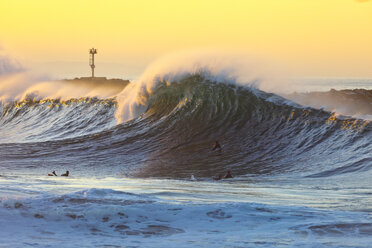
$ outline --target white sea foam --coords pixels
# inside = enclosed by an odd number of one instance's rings
[[[195,182],[191,181],[126,179],[120,180],[112,178],[97,180],[65,178],[34,178],[25,184],[21,178],[1,178],[1,188],[11,186],[15,193],[0,190],[0,216],[2,228],[0,232],[0,247],[23,247],[27,246],[48,247],[130,247],[207,247],[218,246],[253,247],[368,247],[371,241],[372,222],[367,213],[313,208],[298,205],[294,202],[286,204],[261,203],[254,194],[263,196],[271,190],[257,187],[249,189],[245,192],[253,197],[245,197],[240,186],[230,182]],[[226,193],[240,190],[240,195],[235,197]],[[31,193],[21,189],[26,185],[34,189]],[[87,188],[95,183],[99,188]],[[16,184],[24,184],[18,188]]]

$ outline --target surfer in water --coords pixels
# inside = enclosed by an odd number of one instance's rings
[[[48,176],[57,176],[56,172],[54,171],[53,170],[52,174],[48,174]]]
[[[225,179],[232,178],[234,177],[231,175],[231,171],[229,170],[228,170],[226,175],[225,178]]]
[[[215,145],[213,149],[212,150],[212,151],[217,150],[221,150],[222,149],[221,146],[217,140],[215,141]]]
[[[67,176],[65,177],[69,176],[69,171],[67,169],[66,173],[61,175],[62,176]]]
[[[231,175],[231,171],[229,170],[228,170],[226,175],[225,176],[224,178],[222,174],[217,175],[219,176],[212,179],[214,179],[214,180],[229,179],[234,177]]]
[[[218,177],[212,178],[215,180],[220,180],[224,177],[223,176],[222,174],[219,174]]]

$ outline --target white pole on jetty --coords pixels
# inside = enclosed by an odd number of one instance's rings
[[[95,66],[94,61],[94,55],[97,54],[97,50],[93,48],[89,50],[90,55],[90,59],[89,64],[92,70],[92,78],[94,78],[94,70]]]

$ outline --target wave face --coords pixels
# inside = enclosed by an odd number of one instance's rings
[[[114,115],[118,107],[115,99],[102,100],[89,98],[66,101],[52,100],[40,101],[28,100],[8,105],[1,105],[0,150],[0,167],[43,173],[47,170],[67,168],[75,174],[88,175],[181,178],[189,178],[191,174],[199,178],[209,178],[229,170],[236,176],[279,175],[309,177],[327,177],[345,174],[358,174],[371,173],[372,163],[371,124],[368,120],[338,117],[333,113],[311,108],[304,108],[281,97],[261,91],[253,87],[239,86],[209,79],[201,74],[194,74],[181,77],[171,82],[159,79],[150,93],[146,92],[139,96],[142,100],[144,111],[141,115],[127,122],[117,125]],[[222,150],[211,151],[216,140],[222,145]]]
[[[112,117],[114,113],[116,104],[115,99],[100,100],[96,98],[91,98],[71,99],[66,101],[50,99],[42,100],[37,100],[29,98],[22,101],[4,104],[0,104],[0,113],[1,117],[0,122],[0,143],[37,142],[77,137],[91,133],[95,133],[116,125],[116,120]]]

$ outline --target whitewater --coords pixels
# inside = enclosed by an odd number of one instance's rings
[[[176,63],[156,63],[145,71],[143,75],[118,92],[93,85],[50,81],[29,80],[24,89],[15,91],[10,85],[25,80],[25,76],[12,74],[0,77],[0,209],[0,247],[369,247],[372,242],[372,161],[371,150],[372,80],[327,80],[306,82],[296,88],[296,93],[276,91],[254,70],[244,75],[235,63],[199,60],[197,64],[185,59]],[[220,174],[225,175],[230,169],[233,179],[213,180]],[[60,175],[69,169],[70,177],[46,176],[54,170]],[[216,140],[221,144],[222,150],[212,150]],[[352,88],[353,82],[358,82],[358,89]]]

